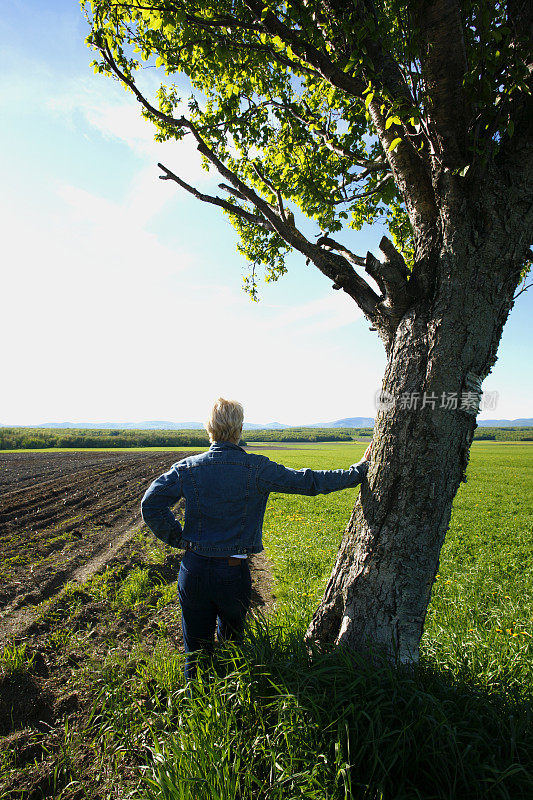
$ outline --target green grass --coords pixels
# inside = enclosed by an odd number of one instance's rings
[[[0,678],[6,678],[23,675],[31,671],[34,659],[34,655],[30,656],[27,652],[27,643],[17,644],[6,644],[0,654]]]
[[[267,618],[252,622],[244,648],[221,647],[212,662],[203,662],[204,674],[189,697],[183,682],[183,656],[160,629],[158,644],[149,648],[133,643],[128,659],[111,651],[104,663],[87,665],[87,679],[97,697],[83,733],[91,742],[95,768],[115,790],[123,781],[129,797],[139,800],[387,800],[525,800],[533,795],[533,552],[533,453],[527,445],[473,444],[467,483],[460,485],[422,640],[420,666],[412,670],[376,669],[341,651],[319,654],[303,645],[303,633],[323,591],[358,489],[313,498],[272,494],[265,519],[265,546],[273,567],[277,610]],[[149,602],[158,608],[177,602],[174,586],[151,584],[145,564],[124,574],[110,570],[80,589],[91,597],[138,612],[139,604]],[[265,455],[293,467],[344,468],[362,457],[364,445],[308,445],[280,452],[265,449]]]
[[[505,674],[503,681],[533,684],[532,637],[533,633],[533,455],[526,445],[506,446],[474,442],[468,473],[468,483],[462,484],[455,499],[450,527],[441,555],[439,574],[434,588],[422,645],[423,656],[455,674],[461,674],[484,684],[499,680],[497,676]],[[277,594],[287,615],[304,623],[318,602],[331,569],[347,518],[358,489],[312,498],[287,495],[271,495],[264,528],[265,547],[274,567]],[[316,448],[312,453],[286,453],[283,460],[286,465],[298,468],[305,465],[320,469],[336,466],[346,467],[350,462],[343,445]]]
[[[533,792],[531,710],[533,666],[532,474],[533,459],[527,445],[512,447],[482,443],[473,446],[467,481],[458,493],[423,636],[420,667],[410,673],[371,669],[338,653],[311,657],[301,643],[303,633],[327,580],[357,489],[314,498],[285,495],[272,495],[264,526],[266,550],[273,564],[278,611],[265,627],[253,630],[242,659],[236,653],[225,655],[229,663],[188,702],[178,682],[170,703],[180,722],[153,732],[154,765],[147,775],[147,790],[151,798],[318,798],[526,798]],[[342,445],[308,445],[282,454],[286,466],[321,468],[346,467],[361,456],[363,447]]]

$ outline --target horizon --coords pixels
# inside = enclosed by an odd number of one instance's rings
[[[101,420],[93,421],[86,420],[76,421],[63,420],[62,422],[54,422],[15,424],[5,424],[0,421],[0,428],[51,428],[61,430],[63,425],[80,429],[85,425],[95,426],[100,425],[108,427],[118,427],[127,425],[129,430],[137,430],[134,425],[148,425],[157,423],[183,426],[187,424],[204,427],[202,422],[195,420],[184,422],[177,420],[140,420],[133,422],[125,420],[120,421],[116,420],[105,421]],[[342,417],[332,420],[302,423],[280,423],[277,419],[259,423],[252,421],[244,422],[243,430],[250,426],[259,427],[281,426],[285,429],[292,428],[306,428],[322,426],[326,427],[346,420],[359,419],[373,419],[375,423],[375,418],[368,415],[355,415],[351,417]],[[507,422],[514,423],[522,420],[533,421],[533,417],[524,416],[512,418],[498,416],[488,417],[481,420],[479,414],[477,418],[479,428],[479,423],[494,422]],[[181,427],[182,430],[194,430],[194,428]],[[369,427],[358,425],[354,427]],[[347,428],[352,427],[347,424]]]

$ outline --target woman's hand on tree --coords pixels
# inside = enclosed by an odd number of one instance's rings
[[[373,445],[373,441],[371,441],[364,454],[363,459],[365,460],[369,460],[371,456],[371,453]]]

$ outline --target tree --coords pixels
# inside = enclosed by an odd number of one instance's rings
[[[412,0],[408,3],[329,0],[94,0],[83,3],[92,29],[87,42],[100,53],[94,69],[117,78],[137,98],[161,141],[192,137],[207,166],[220,172],[222,196],[203,193],[161,163],[161,178],[222,209],[240,234],[239,248],[252,265],[244,287],[256,299],[258,270],[263,266],[266,280],[275,280],[286,271],[284,256],[295,249],[357,303],[383,342],[387,356],[382,403],[377,413],[371,469],[356,503],[322,601],[307,634],[322,644],[337,643],[362,652],[372,647],[404,662],[416,661],[428,603],[454,499],[468,462],[482,382],[495,362],[499,341],[519,284],[529,268],[533,208],[532,107],[531,103],[533,12],[526,0],[469,2]],[[391,234],[379,243],[384,259],[352,253],[342,242],[343,227],[359,228],[378,219],[385,221]],[[138,87],[138,69],[154,61],[169,76],[183,72],[193,87],[185,105],[175,84],[166,79],[152,99]],[[299,230],[295,213],[315,222],[318,240],[312,241]]]

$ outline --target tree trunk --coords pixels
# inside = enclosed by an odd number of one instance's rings
[[[391,398],[392,407],[378,410],[374,432],[374,446],[368,480],[361,488],[322,601],[309,626],[307,637],[320,643],[339,644],[360,652],[377,651],[403,663],[416,662],[428,604],[455,496],[466,469],[476,421],[477,406],[461,410],[461,399],[471,400],[469,377],[485,378],[495,361],[497,348],[519,278],[519,270],[510,266],[510,257],[502,267],[503,254],[495,250],[492,236],[481,248],[476,242],[474,218],[470,217],[470,230],[455,228],[454,236],[433,255],[435,282],[432,302],[420,301],[401,320],[391,347],[382,388],[384,396]],[[457,409],[442,407],[443,400],[449,402],[450,393],[457,393]],[[412,397],[419,397],[415,408],[403,407]]]

